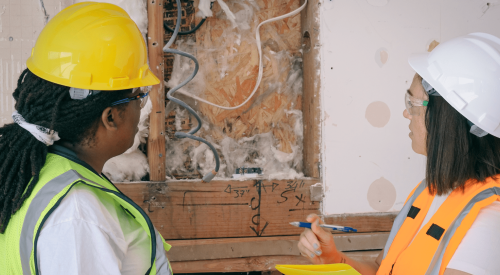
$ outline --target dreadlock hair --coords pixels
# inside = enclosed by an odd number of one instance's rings
[[[125,90],[109,92],[102,92],[88,97],[82,100],[72,100],[69,93],[70,87],[59,85],[40,78],[26,68],[19,77],[13,96],[16,101],[15,108],[24,118],[27,122],[57,131],[61,140],[73,144],[80,144],[84,142],[91,142],[94,138],[102,112],[114,102],[125,97],[131,90]],[[39,179],[40,172],[45,163],[49,147],[39,141],[26,130],[15,123],[11,123],[0,127],[0,233],[4,233],[13,214],[22,207],[23,203],[31,194]],[[122,110],[127,106],[123,104],[116,106]]]

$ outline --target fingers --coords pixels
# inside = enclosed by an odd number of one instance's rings
[[[311,229],[314,234],[315,234],[320,243],[327,243],[334,240],[333,239],[332,236],[330,232],[324,229],[319,226],[319,222],[317,219],[313,224],[312,222]]]
[[[313,231],[309,229],[307,229],[303,232],[304,234],[304,236],[307,240],[308,245],[309,243],[309,249],[311,249],[313,253],[319,256],[323,253],[322,252],[321,246],[317,238],[317,237]]]
[[[316,256],[309,247],[305,246],[308,244],[304,244],[301,237],[301,241],[298,244],[299,252],[300,250],[301,255],[307,258],[312,259]]]
[[[301,235],[300,242],[305,249],[307,249],[308,255],[312,257],[310,258],[315,258],[311,256],[314,255],[312,254],[319,256],[323,253],[322,252],[319,242],[316,237],[314,233],[309,229],[305,229],[303,233]]]

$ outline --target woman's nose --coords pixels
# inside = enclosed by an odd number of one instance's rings
[[[403,116],[408,119],[411,119],[411,115],[409,113],[407,109],[406,108],[403,112]]]

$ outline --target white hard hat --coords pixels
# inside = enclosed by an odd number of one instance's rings
[[[500,38],[484,33],[472,33],[468,35],[458,37],[439,45],[430,53],[412,55],[409,59],[410,66],[436,90],[446,101],[471,122],[490,134],[500,138]]]

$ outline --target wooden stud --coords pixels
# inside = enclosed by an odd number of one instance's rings
[[[239,258],[262,256],[299,256],[300,254],[298,247],[299,236],[281,236],[277,237],[228,238],[212,239],[176,240],[166,240],[172,246],[171,250],[167,253],[170,262],[187,261],[192,261],[216,259]],[[388,231],[383,233],[335,234],[334,239],[337,249],[344,252],[352,251],[375,250],[383,250],[389,235]]]
[[[387,213],[369,213],[349,214],[331,215],[324,218],[325,224],[334,224],[348,226],[356,229],[360,232],[389,232],[391,229],[398,212],[389,212]]]
[[[303,112],[304,142],[303,156],[304,170],[304,174],[309,177],[320,178],[320,152],[321,137],[320,130],[321,124],[320,84],[320,71],[321,65],[320,61],[319,40],[319,14],[320,0],[310,0],[305,9],[301,14],[301,18],[303,54],[303,72],[304,76],[303,89],[303,103],[302,108]]]
[[[236,237],[251,237],[297,235],[301,233],[303,229],[291,226],[288,222],[297,221],[303,221],[308,214],[313,213],[319,214],[320,203],[310,201],[310,191],[309,186],[316,183],[316,179],[305,179],[303,180],[279,180],[213,181],[208,184],[195,181],[181,181],[154,183],[134,183],[118,184],[117,187],[144,209],[165,239],[225,238]]]
[[[276,271],[275,265],[280,264],[289,264],[306,265],[311,263],[307,258],[300,256],[261,256],[259,257],[238,258],[230,259],[209,260],[197,261],[173,262],[171,264],[174,273],[196,273],[219,272],[238,272],[261,271]],[[372,250],[374,251],[351,252],[344,253],[349,257],[357,260],[374,262],[378,255],[380,254],[380,250]]]
[[[149,63],[152,71],[160,80],[160,84],[153,86],[149,96],[152,103],[152,110],[150,116],[150,124],[148,140],[148,158],[150,170],[150,180],[155,181],[164,181],[166,177],[165,162],[165,99],[163,77],[164,77],[163,54],[163,11],[162,0],[148,0],[148,40]]]

